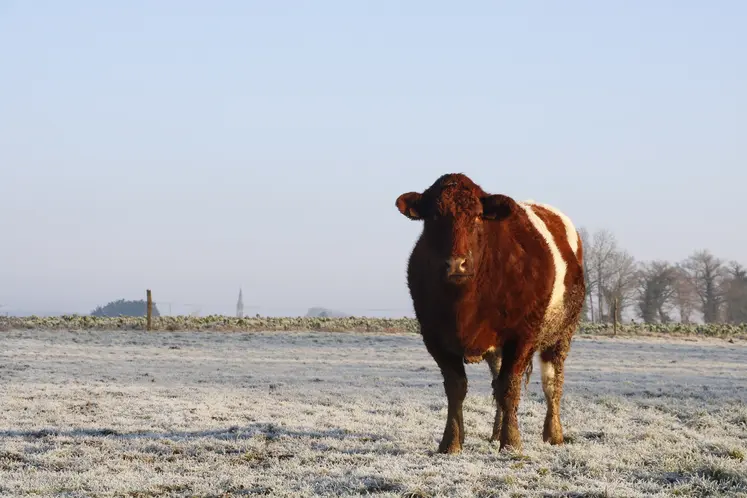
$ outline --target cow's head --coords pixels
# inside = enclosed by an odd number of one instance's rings
[[[410,192],[400,195],[396,201],[396,206],[403,215],[411,219],[424,221],[423,239],[433,256],[438,260],[445,279],[452,284],[462,284],[470,281],[479,269],[482,261],[484,249],[484,236],[486,223],[500,222],[509,216],[516,207],[515,201],[505,195],[489,195],[464,174],[448,174],[442,176],[430,187],[422,193]]]

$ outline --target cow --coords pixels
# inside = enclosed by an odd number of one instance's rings
[[[555,445],[564,443],[560,418],[560,407],[564,378],[564,363],[569,352],[571,340],[579,322],[586,290],[583,265],[583,249],[580,236],[570,219],[556,208],[531,201],[520,202],[501,194],[489,194],[462,172],[442,175],[425,192],[406,192],[396,199],[397,210],[409,219],[423,221],[423,228],[407,262],[407,283],[425,347],[440,369],[448,404],[446,424],[438,450],[442,453],[461,453],[465,435],[462,408],[468,387],[465,364],[487,361],[492,378],[491,384],[497,407],[490,442],[499,441],[499,451],[506,449],[523,450],[517,417],[523,375],[528,383],[534,354],[539,353],[542,385],[547,405],[542,441]]]

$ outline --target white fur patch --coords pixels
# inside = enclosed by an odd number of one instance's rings
[[[552,235],[543,221],[533,210],[530,203],[526,202],[518,202],[518,205],[525,211],[528,216],[530,221],[546,242],[551,253],[555,268],[555,276],[550,301],[545,314],[545,321],[548,322],[550,318],[548,315],[553,311],[559,308],[563,303],[565,291],[565,286],[564,282],[567,269],[567,265]]]
[[[541,368],[541,375],[543,390],[545,394],[548,399],[552,399],[554,392],[554,388],[555,370],[554,365],[550,362],[545,362],[540,360]]]
[[[537,203],[532,200],[531,204],[542,207],[550,211],[561,219],[565,227],[567,240],[574,255],[577,255],[579,240],[578,233],[574,225],[568,216],[567,216],[555,207],[545,204]]]

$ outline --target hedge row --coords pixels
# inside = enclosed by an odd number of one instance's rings
[[[374,332],[418,333],[419,327],[417,321],[411,318],[376,318],[360,317],[338,318],[282,317],[254,317],[240,318],[218,315],[201,317],[185,316],[165,316],[153,318],[152,325],[155,330],[183,331],[198,330],[229,331],[321,331],[343,332],[347,331]],[[21,329],[83,330],[88,329],[111,330],[144,330],[146,326],[146,317],[98,317],[82,315],[67,315],[54,317],[0,317],[0,330]],[[618,335],[640,335],[657,334],[688,335],[718,337],[747,337],[747,324],[673,324],[630,324],[618,325]],[[582,323],[578,333],[593,335],[611,335],[613,330],[612,324]]]

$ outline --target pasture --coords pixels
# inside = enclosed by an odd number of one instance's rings
[[[466,436],[464,451],[458,455],[434,455],[445,423],[446,403],[440,373],[416,334],[307,332],[220,332],[12,330],[0,334],[0,496],[331,496],[370,494],[378,496],[747,496],[747,344],[741,340],[640,337],[576,337],[568,360],[561,413],[567,444],[553,447],[540,441],[545,408],[537,366],[521,398],[519,420],[524,446],[522,454],[498,453],[498,443],[488,443],[494,411],[487,364],[467,365],[470,386],[464,409]]]

